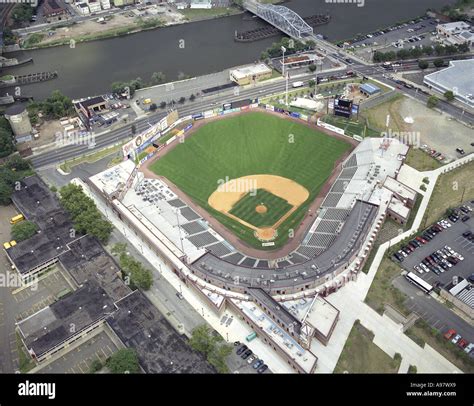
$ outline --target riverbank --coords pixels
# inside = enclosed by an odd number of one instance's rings
[[[100,22],[96,19],[87,20],[82,22],[72,22],[66,25],[46,29],[42,31],[29,34],[24,40],[21,47],[22,50],[33,50],[67,45],[74,47],[76,43],[81,43],[100,40],[134,34],[154,29],[174,26],[194,22],[215,19],[244,13],[244,10],[236,7],[219,7],[210,9],[192,9],[180,10],[164,16],[156,17],[133,16],[133,13],[125,12],[106,17],[105,21]],[[133,18],[132,22],[129,20]]]

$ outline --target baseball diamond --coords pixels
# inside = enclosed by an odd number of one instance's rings
[[[350,143],[298,122],[260,111],[219,118],[205,123],[183,142],[149,165],[152,172],[169,180],[246,244],[261,249],[275,249],[283,246],[288,240],[291,230],[297,229],[309,206],[330,176],[337,162],[351,147]],[[256,181],[257,198],[247,188],[228,191],[222,188],[224,179],[237,180],[250,179],[252,186]],[[272,240],[273,246],[262,247],[262,240]],[[257,206],[264,206],[267,213],[259,213],[263,208],[257,210]],[[266,231],[259,237],[257,229]],[[269,231],[269,227],[275,228],[275,233]]]

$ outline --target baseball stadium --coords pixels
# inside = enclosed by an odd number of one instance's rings
[[[312,123],[308,117],[257,103],[230,109],[220,108],[181,118],[170,114],[145,134],[141,134],[122,147],[125,161],[89,178],[84,187],[103,205],[108,217],[112,215],[135,235],[140,250],[162,262],[184,283],[218,313],[227,307],[237,314],[279,352],[297,372],[313,372],[318,359],[310,350],[312,336],[326,345],[339,318],[339,311],[324,298],[354,279],[361,270],[395,196],[386,183],[394,183],[409,148],[393,139],[350,137],[323,122]]]

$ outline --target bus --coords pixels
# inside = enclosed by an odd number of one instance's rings
[[[19,214],[15,216],[10,219],[10,224],[15,224],[20,222],[24,220],[24,216],[21,214]]]
[[[428,294],[433,290],[433,286],[432,286],[412,272],[408,272],[405,276],[405,277],[408,281],[409,282],[413,284],[423,291]]]
[[[258,335],[254,332],[253,332],[246,337],[246,341],[249,342],[256,338],[257,336]]]

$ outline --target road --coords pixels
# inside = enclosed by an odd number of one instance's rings
[[[257,98],[286,91],[284,80],[265,82],[244,89],[240,88],[238,95],[234,94],[234,89],[222,91],[209,95],[200,97],[193,102],[189,100],[182,104],[177,104],[177,109],[181,117],[215,108],[226,102],[235,101],[250,98]],[[39,154],[31,158],[33,165],[37,168],[49,166],[91,152],[87,145],[69,145]],[[397,86],[394,81],[386,77],[387,72],[379,65],[370,65],[354,64],[346,68],[342,68],[338,71],[322,72],[317,75],[321,77],[330,76],[348,69],[352,70],[367,77],[372,77],[392,87]],[[97,150],[116,143],[131,136],[131,122],[122,128],[96,135],[95,141]],[[472,125],[474,121],[474,115],[456,106],[440,100],[437,108],[463,122]],[[160,111],[152,115],[140,118],[132,123],[135,124],[137,133],[141,132],[151,125],[157,122],[167,114],[165,111]],[[400,93],[409,95],[425,104],[429,96],[415,89],[408,89],[403,87],[395,90]],[[311,73],[289,79],[289,86],[296,81],[307,81],[314,78],[315,74]],[[412,62],[405,65],[416,70],[417,62]]]

